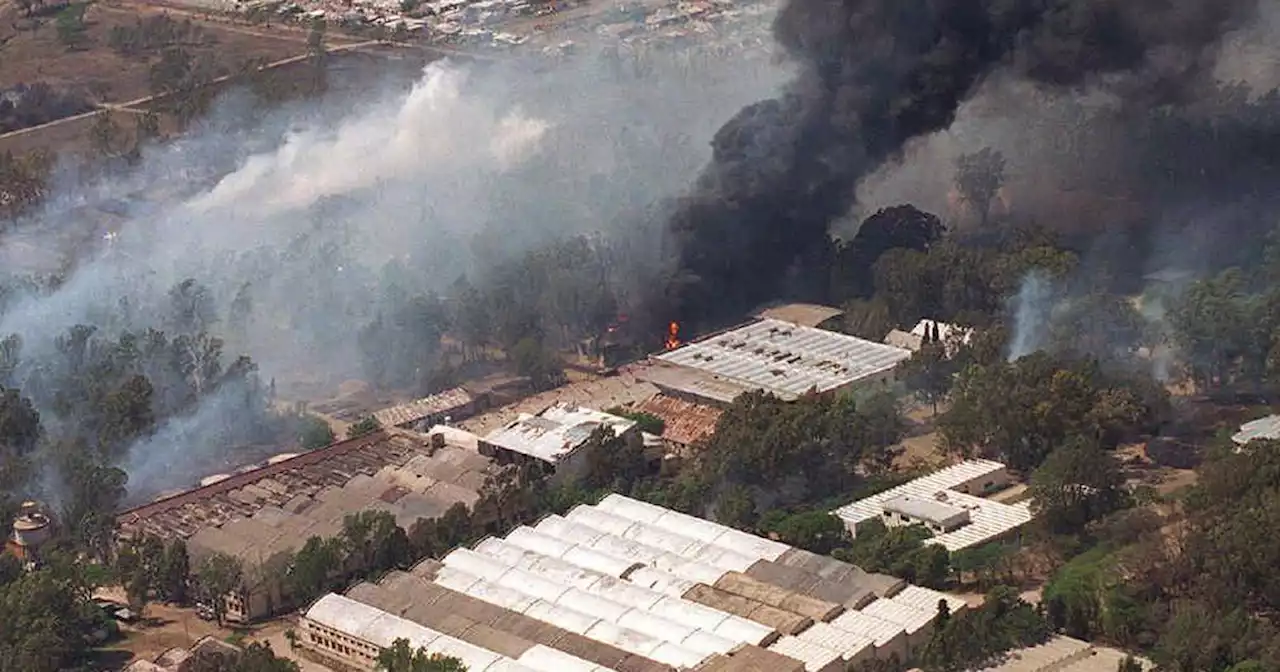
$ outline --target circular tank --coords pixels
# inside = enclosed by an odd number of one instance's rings
[[[15,544],[26,547],[37,547],[46,542],[51,534],[50,519],[44,514],[34,502],[25,502],[22,507],[20,515],[16,518],[13,524],[13,533]]]
[[[231,478],[231,474],[215,474],[201,479],[200,483],[200,487],[206,487]]]
[[[301,453],[282,453],[269,458],[267,462],[268,465],[273,465],[298,456]]]

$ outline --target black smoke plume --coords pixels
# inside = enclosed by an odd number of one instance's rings
[[[856,183],[900,152],[909,139],[949,127],[959,107],[988,75],[1003,68],[1046,87],[1105,85],[1125,101],[1145,106],[1181,103],[1208,84],[1216,45],[1225,33],[1249,20],[1257,0],[789,0],[773,25],[776,39],[801,68],[799,74],[782,96],[746,107],[714,135],[712,162],[670,219],[669,228],[679,252],[676,270],[668,282],[664,304],[682,321],[705,324],[736,315],[785,291],[813,295],[824,279],[806,277],[805,270],[829,248],[828,226],[853,206]]]

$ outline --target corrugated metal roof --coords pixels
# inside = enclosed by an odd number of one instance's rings
[[[872,639],[879,646],[883,646],[906,634],[905,628],[899,624],[879,618],[865,612],[850,610],[843,613],[832,621],[831,625],[845,631],[856,633]]]
[[[555,649],[540,644],[536,644],[515,660],[521,664],[540,672],[604,672],[607,668]]]
[[[619,517],[639,522],[699,541],[717,546],[754,560],[764,559],[773,560],[790,550],[790,546],[709,521],[615,494],[609,494],[595,508]]]
[[[842,309],[817,304],[799,303],[794,303],[771,307],[760,312],[755,316],[764,319],[771,319],[809,327],[815,327],[827,321],[844,314]]]
[[[576,547],[572,543],[543,534],[527,526],[520,526],[504,537],[506,542],[552,557],[561,557],[571,549]]]
[[[900,625],[911,636],[932,621],[936,613],[923,611],[895,602],[890,599],[877,599],[860,610],[864,613],[874,617]]]
[[[408,425],[430,417],[462,411],[473,402],[474,397],[463,388],[453,388],[433,395],[377,411],[373,415],[382,427],[391,427]]]
[[[618,436],[634,428],[636,423],[628,419],[587,408],[561,403],[549,407],[537,415],[522,415],[515,420],[485,436],[483,442],[554,464],[583,445],[593,432],[601,426],[612,427]]]
[[[889,599],[921,611],[933,613],[937,612],[939,602],[945,600],[952,614],[968,607],[964,599],[938,591],[915,585],[908,585]]]
[[[544,518],[534,526],[535,531],[565,542],[586,546],[605,535],[602,531],[570,521],[558,515],[551,515]]]
[[[717,407],[698,403],[663,394],[658,394],[641,403],[636,410],[661,418],[664,423],[662,438],[673,443],[685,446],[691,445],[714,434],[718,422],[724,411]]]
[[[702,582],[684,578],[653,567],[642,567],[630,573],[627,578],[629,582],[668,596],[681,596],[693,586]]]
[[[823,646],[788,635],[781,638],[769,646],[768,650],[796,659],[804,663],[806,672],[825,672],[841,667],[843,663],[843,656],[838,652],[827,648]]]
[[[767,319],[763,320],[695,342],[657,356],[657,360],[690,368],[718,378],[723,378],[748,388],[765,390],[785,399],[795,399],[813,389],[822,393],[892,369],[911,356],[910,351],[838,333]]]
[[[565,516],[567,520],[591,527],[606,533],[626,538],[626,532],[636,525],[636,522],[622,517],[613,515],[595,507],[584,505],[579,505],[570,510]]]
[[[874,650],[875,646],[874,640],[864,635],[840,629],[826,623],[814,623],[811,627],[800,633],[797,637],[802,640],[817,644],[825,648],[839,652],[845,660],[852,660]]]

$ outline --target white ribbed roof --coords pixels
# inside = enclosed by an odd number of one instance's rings
[[[540,672],[606,672],[608,669],[559,650],[539,644],[535,644],[531,647],[516,660],[519,664]]]
[[[780,638],[767,648],[771,651],[801,661],[805,666],[806,672],[820,672],[836,664],[843,665],[843,657],[840,653],[809,641],[802,640],[794,636],[787,635]]]
[[[907,498],[940,502],[952,509],[967,511],[971,522],[950,532],[936,535],[926,543],[940,544],[950,552],[983,544],[1028,523],[1032,517],[1029,501],[1007,504],[955,491],[953,488],[1004,469],[1003,463],[986,460],[968,460],[837,509],[834,514],[849,523],[856,524],[882,516],[886,502]]]
[[[847,610],[830,622],[832,625],[842,630],[859,634],[871,638],[879,646],[884,646],[898,637],[905,635],[905,630],[902,625],[878,618],[870,614],[855,610]]]
[[[891,369],[911,356],[911,351],[839,333],[770,319],[763,320],[695,342],[657,356],[657,360],[697,370],[711,377],[726,379],[744,388],[765,390],[785,399],[794,399],[812,390],[822,392],[838,388]]]
[[[889,599],[924,612],[936,613],[938,605],[940,600],[945,600],[951,612],[954,613],[967,607],[967,603],[961,598],[924,587],[909,584]]]
[[[873,639],[865,635],[841,629],[827,623],[817,622],[806,629],[797,636],[801,640],[813,643],[838,652],[846,660],[854,659],[868,649],[876,647]]]
[[[626,520],[716,547],[721,550],[717,554],[713,548],[702,551],[709,557],[719,558],[718,562],[728,569],[730,565],[737,566],[746,561],[746,567],[758,560],[775,560],[792,548],[787,545],[702,519],[616,494],[609,494],[594,508]],[[613,526],[620,526],[620,522],[612,521]]]
[[[860,610],[866,614],[902,626],[908,634],[913,634],[932,621],[937,612],[927,612],[887,599],[876,599]]]

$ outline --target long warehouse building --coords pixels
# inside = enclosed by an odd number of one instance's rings
[[[777,672],[840,672],[851,664],[894,657],[905,659],[926,641],[942,600],[955,612],[966,608],[964,600],[685,514],[614,494],[593,506],[584,505],[513,530],[504,538],[493,537],[414,567],[321,599],[300,620],[301,645],[322,657],[348,667],[370,671],[378,650],[400,636],[433,653],[466,652],[480,670],[528,669],[537,672],[667,672],[688,669],[727,671],[767,668]]]

